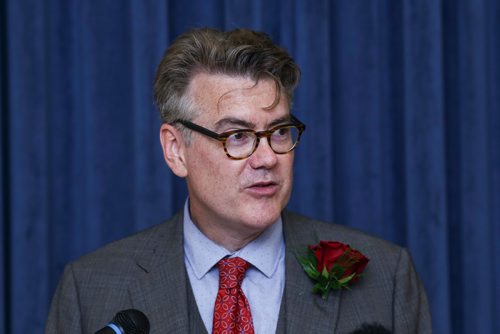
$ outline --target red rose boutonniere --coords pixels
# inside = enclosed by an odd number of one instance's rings
[[[349,289],[350,285],[356,282],[362,277],[362,273],[369,260],[363,254],[347,245],[340,242],[324,241],[320,241],[319,245],[309,246],[308,257],[299,257],[299,261],[308,276],[316,283],[313,288],[313,293],[319,293],[325,300],[330,290]]]

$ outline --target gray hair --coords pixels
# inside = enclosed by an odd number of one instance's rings
[[[300,78],[300,70],[286,50],[273,43],[269,36],[263,33],[245,29],[236,29],[228,32],[207,28],[193,30],[180,35],[167,50],[158,67],[154,84],[154,94],[155,102],[159,110],[162,122],[171,123],[179,119],[192,120],[198,113],[191,97],[186,94],[190,81],[195,75],[204,72],[210,74],[222,74],[249,77],[257,82],[261,79],[269,78],[275,81],[277,89],[277,95],[276,99],[271,107],[278,103],[282,88],[290,107],[293,99],[293,93]]]

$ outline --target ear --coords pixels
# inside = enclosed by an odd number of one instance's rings
[[[187,174],[187,169],[185,155],[185,143],[180,132],[173,126],[165,123],[161,126],[160,133],[160,139],[163,151],[164,158],[167,164],[174,174],[180,177],[186,177],[188,173]]]

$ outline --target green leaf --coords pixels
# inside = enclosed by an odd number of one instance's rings
[[[311,249],[308,248],[307,259],[315,266],[317,266],[317,259],[314,253]]]
[[[334,276],[337,277],[342,277],[345,271],[345,268],[344,268],[338,264],[334,264],[332,267],[331,271]]]
[[[298,256],[297,259],[308,276],[312,279],[317,280],[317,279],[320,275],[320,274],[317,270],[314,264],[308,259],[307,258]]]
[[[352,280],[356,274],[357,273],[352,273],[352,274],[339,280],[338,280],[340,284],[345,284]]]
[[[319,272],[315,268],[307,267],[309,268],[305,268],[306,274],[311,278],[315,280],[317,280],[320,276]]]
[[[324,278],[328,279],[329,277],[329,273],[327,269],[325,268],[327,267],[324,267],[322,273],[321,273]]]

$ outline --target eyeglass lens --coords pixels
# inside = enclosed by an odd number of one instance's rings
[[[234,158],[240,158],[249,156],[254,150],[257,144],[257,135],[253,132],[237,132],[228,137],[225,144],[226,146],[227,153]],[[297,127],[293,126],[279,127],[268,136],[263,135],[268,138],[269,144],[275,153],[285,153],[290,151],[296,143],[299,135],[299,131]]]

